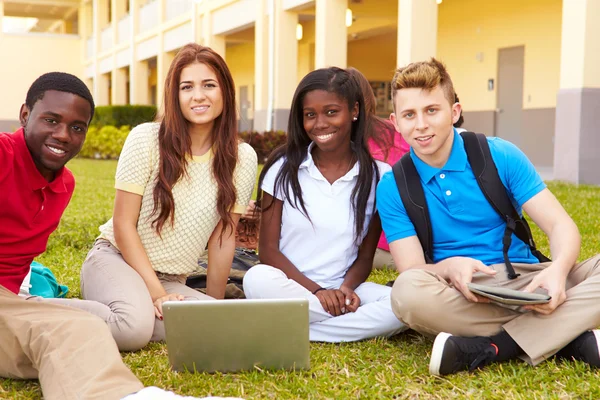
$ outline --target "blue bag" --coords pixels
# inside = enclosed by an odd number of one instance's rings
[[[30,294],[34,296],[38,296],[46,298],[64,298],[68,292],[68,286],[58,284],[57,280],[51,270],[39,263],[34,261],[31,265]]]

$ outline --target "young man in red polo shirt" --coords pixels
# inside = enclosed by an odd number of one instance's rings
[[[63,166],[81,150],[94,110],[94,104],[91,94],[83,82],[73,75],[55,72],[43,75],[34,82],[27,94],[26,103],[22,105],[19,118],[22,127],[14,133],[0,133],[0,377],[40,380],[43,393],[46,399],[174,399],[182,397],[154,387],[144,389],[142,384],[123,363],[110,331],[103,320],[85,311],[48,302],[27,300],[17,295],[33,259],[45,251],[49,235],[55,230],[73,192],[75,184],[73,174]]]

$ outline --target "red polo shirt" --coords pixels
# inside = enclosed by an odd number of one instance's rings
[[[19,292],[20,287],[33,259],[45,251],[50,234],[57,228],[61,217],[71,198],[75,184],[73,174],[64,167],[57,173],[55,179],[49,183],[37,169],[25,142],[23,128],[13,133],[0,133],[0,284],[15,293]]]

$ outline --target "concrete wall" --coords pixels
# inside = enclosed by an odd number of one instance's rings
[[[523,109],[542,108],[555,108],[560,77],[560,57],[562,0],[490,0],[485,2],[485,8],[480,0],[462,0],[460,1],[444,1],[439,7],[437,56],[447,64],[464,107],[469,111],[492,110],[496,108],[496,91],[487,91],[487,82],[490,78],[497,80],[498,49],[508,47],[525,45]]]
[[[2,59],[2,76],[0,80],[2,91],[0,98],[0,123],[8,130],[17,119],[20,107],[25,100],[27,91],[34,80],[44,73],[57,71],[70,73],[82,78],[84,68],[80,60],[81,46],[80,37],[73,35],[44,35],[40,34],[20,35],[4,34],[0,43],[0,52]]]
[[[353,40],[348,43],[348,65],[360,70],[369,80],[376,81],[391,81],[396,67],[396,39],[397,35],[395,31],[361,40]]]
[[[523,45],[525,49],[523,93],[523,111],[520,129],[521,139],[519,145],[536,166],[548,167],[553,165],[555,110],[560,80],[560,59],[562,26],[562,0],[488,0],[483,8],[481,2],[476,0],[444,1],[439,7],[437,57],[446,63],[463,106],[466,128],[491,135],[495,134],[495,110],[497,106],[498,49]],[[494,79],[494,90],[488,90],[487,79]]]
[[[254,105],[254,75],[255,71],[254,62],[254,43],[248,43],[246,44],[238,44],[227,46],[226,53],[226,61],[233,76],[236,89],[236,107],[239,118],[240,104],[240,87],[244,86],[248,86],[248,98],[250,105],[247,112],[248,116],[247,121],[242,122],[241,127],[244,130],[248,129],[254,117],[253,113]]]

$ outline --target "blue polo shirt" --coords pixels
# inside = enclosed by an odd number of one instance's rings
[[[503,263],[502,240],[505,228],[505,222],[495,211],[486,199],[480,189],[467,158],[462,137],[454,130],[453,144],[448,162],[441,169],[430,166],[418,158],[411,148],[410,155],[420,176],[429,210],[433,236],[433,261],[438,262],[450,257],[461,256],[477,259],[487,265]],[[489,137],[488,141],[492,157],[495,163],[501,180],[506,188],[517,211],[521,214],[522,205],[546,187],[533,165],[521,150],[511,143],[497,137]],[[377,205],[384,231],[389,242],[416,235],[415,229],[407,214],[400,197],[392,171],[385,173],[377,186]],[[511,262],[530,263],[540,262],[531,253],[527,245],[513,235],[512,243],[508,253]]]

